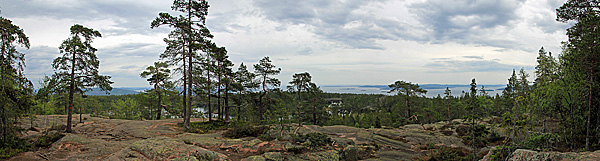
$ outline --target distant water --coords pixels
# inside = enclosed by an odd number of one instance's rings
[[[391,95],[396,93],[387,93],[391,89],[386,85],[322,85],[321,88],[324,92],[335,93],[343,93],[366,94],[382,94]],[[419,84],[421,88],[422,88],[428,91],[425,96],[430,97],[436,97],[439,93],[443,98],[444,92],[447,86],[451,91],[453,96],[460,96],[462,93],[462,91],[469,92],[470,90],[470,85],[454,85],[432,84]],[[122,87],[120,88],[113,88],[113,91],[111,91],[111,95],[135,94],[148,89],[152,89],[149,87]],[[483,85],[487,93],[491,96],[495,96],[497,93],[501,95],[502,92],[506,86],[504,85]],[[94,89],[85,93],[88,95],[107,95],[98,89]],[[481,85],[478,85],[478,93],[481,88]]]
[[[382,94],[391,95],[396,93],[388,93],[391,89],[386,85],[324,85],[320,87],[323,91],[331,93],[343,93],[366,94]],[[465,92],[470,92],[470,85],[453,85],[431,84],[420,84],[420,87],[428,91],[425,96],[430,97],[436,97],[439,93],[443,98],[446,87],[450,89],[453,96],[460,96],[463,90]],[[497,94],[501,94],[506,86],[504,85],[483,85],[488,95],[493,96]],[[481,85],[478,85],[478,93],[481,88]]]

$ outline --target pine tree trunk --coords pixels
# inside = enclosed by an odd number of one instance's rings
[[[72,61],[70,77],[71,76],[69,91],[68,111],[67,126],[66,131],[67,133],[71,133],[72,131],[72,116],[73,98],[75,82],[75,72],[74,74],[75,66],[75,58],[76,60],[75,49],[72,54]]]
[[[589,151],[589,141],[590,129],[591,111],[592,102],[593,78],[593,73],[594,59],[592,59],[592,64],[589,69],[590,69],[590,74],[589,87],[588,109],[588,114],[586,132],[586,146],[585,144],[586,151]]]
[[[317,106],[313,105],[313,124],[316,125],[317,125],[317,120],[316,116],[317,110],[316,112],[316,107]]]
[[[160,120],[161,119],[162,109],[162,95],[160,91],[159,90],[155,84],[155,88],[158,95],[158,107],[156,117],[157,120]]]
[[[187,42],[191,45],[188,45],[188,72],[188,83],[188,93],[187,102],[185,120],[186,124],[186,128],[189,129],[190,127],[191,110],[192,102],[192,95],[193,97],[192,90],[193,87],[192,82],[193,76],[191,71],[193,70],[192,65],[192,45],[191,47],[192,42]],[[188,15],[188,18],[190,18],[191,14],[190,12]]]
[[[218,119],[223,119],[222,116],[222,112],[221,108],[222,110],[221,99],[221,86],[222,82],[221,75],[221,71],[218,71],[218,76],[217,80],[218,78],[217,93],[217,98],[218,102],[217,100],[218,114]],[[219,66],[220,68],[220,64],[219,62]]]
[[[80,123],[83,123],[82,116],[82,106],[79,106],[80,119]]]
[[[298,114],[299,126],[302,126],[302,122],[301,111],[301,107],[300,92],[301,88],[299,86],[298,88],[297,94],[298,104]]]
[[[183,89],[182,93],[183,97],[182,99],[183,103],[183,111],[184,129],[186,129],[186,131],[189,127],[189,121],[188,123],[186,118],[187,114],[187,82],[186,84],[188,77],[186,67],[186,56],[187,58],[185,47],[185,38],[184,41],[183,39],[184,43],[183,49],[184,49],[182,54],[183,60]]]
[[[406,92],[406,97],[405,101],[407,106],[408,112],[407,110],[408,114],[407,118],[408,118],[412,117],[411,113],[411,109],[409,99],[409,94],[410,93]]]
[[[208,98],[207,96],[208,112],[208,120],[211,121],[212,119],[211,99],[211,88],[210,71],[210,55],[211,54],[207,53],[206,62],[207,60],[207,66],[206,70],[207,76],[207,81],[208,85],[207,86],[207,92]]]
[[[263,77],[262,87],[263,89],[263,93],[260,94],[259,101],[259,111],[258,109],[259,114],[259,118],[262,123],[263,119],[263,98],[266,94],[266,89],[265,84],[266,86],[266,80],[267,76],[266,73]]]
[[[228,90],[228,86],[229,82],[227,82],[225,85],[225,91],[224,95],[225,94],[224,98],[225,116],[225,121],[228,122],[229,122],[229,103]],[[229,81],[229,79],[227,80]]]

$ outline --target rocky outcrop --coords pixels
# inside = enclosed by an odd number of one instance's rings
[[[559,152],[541,152],[525,149],[517,149],[509,156],[508,160],[511,161],[595,161],[600,160],[600,151],[590,152],[578,152],[580,153],[572,152],[567,152],[563,153]],[[481,161],[490,161],[491,159],[490,157],[491,153],[488,153]]]

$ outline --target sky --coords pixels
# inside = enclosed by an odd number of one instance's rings
[[[556,56],[561,52],[560,43],[567,40],[565,29],[573,24],[556,22],[555,10],[567,0],[346,0],[209,0],[210,6],[206,24],[214,37],[213,41],[219,46],[225,46],[232,62],[237,66],[241,63],[251,66],[265,56],[269,56],[275,65],[283,70],[278,77],[285,87],[294,73],[309,72],[318,85],[385,85],[401,80],[422,84],[469,84],[472,78],[476,78],[479,84],[505,84],[513,69],[523,68],[533,76],[538,51],[542,46]],[[0,16],[10,19],[24,30],[31,43],[31,49],[18,49],[26,55],[25,75],[36,84],[45,75],[50,75],[54,72],[51,66],[52,60],[61,55],[58,48],[62,41],[68,38],[70,25],[79,24],[99,31],[103,37],[94,39],[93,46],[98,49],[96,54],[100,60],[99,73],[112,77],[113,87],[148,87],[148,81],[138,76],[144,69],[159,59],[166,46],[163,40],[172,29],[167,26],[150,29],[150,23],[161,12],[180,14],[171,10],[171,0],[0,0]]]

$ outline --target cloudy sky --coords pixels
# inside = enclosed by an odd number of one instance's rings
[[[556,55],[560,52],[560,42],[566,40],[565,31],[570,25],[555,21],[555,10],[566,0],[348,0],[211,0],[207,25],[214,36],[214,42],[227,48],[231,60],[236,64],[253,64],[265,56],[270,56],[274,64],[283,69],[279,77],[285,86],[294,73],[308,71],[313,77],[313,81],[321,85],[342,85],[389,84],[397,80],[404,80],[422,84],[469,84],[471,78],[477,78],[479,84],[505,84],[513,69],[523,68],[532,73],[536,62],[537,51],[542,47]],[[26,53],[26,76],[36,83],[44,74],[52,75],[51,61],[60,55],[58,47],[69,35],[69,27],[77,23],[100,31],[103,37],[95,39],[93,44],[98,50],[97,54],[101,62],[99,73],[112,76],[113,87],[143,87],[149,85],[139,75],[147,66],[158,60],[165,47],[163,40],[171,29],[166,26],[150,29],[150,22],[161,12],[177,13],[170,10],[171,0],[0,0],[0,16],[10,19],[24,30],[31,40],[31,48],[21,52]]]

